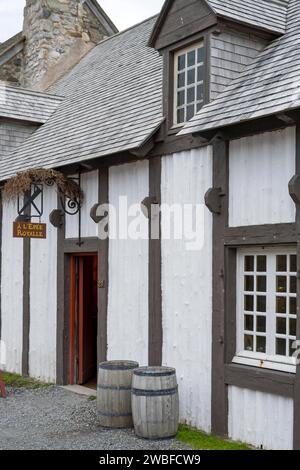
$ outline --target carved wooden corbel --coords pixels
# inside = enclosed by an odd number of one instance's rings
[[[223,188],[211,188],[206,192],[205,197],[205,204],[210,211],[212,213],[216,214],[220,214],[222,210],[222,196],[223,198],[225,194],[222,189]]]
[[[144,216],[149,219],[151,214],[151,209],[152,205],[157,205],[158,203],[157,198],[148,196],[142,201],[141,205],[141,209]]]
[[[289,183],[289,192],[290,196],[293,200],[295,204],[300,204],[300,175],[297,175],[297,174],[293,176]]]
[[[56,228],[59,228],[63,226],[64,222],[64,215],[63,211],[59,210],[60,209],[55,209],[50,213],[49,218],[50,223]]]
[[[98,203],[97,203],[91,208],[90,212],[90,216],[93,221],[98,224],[99,223],[106,217],[107,217],[108,213],[106,211],[104,215],[97,215],[98,209],[103,205]]]

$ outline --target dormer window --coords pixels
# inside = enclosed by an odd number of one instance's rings
[[[175,53],[174,60],[175,71],[174,76],[175,81],[174,86],[175,93],[174,100],[174,125],[177,126],[181,125],[187,122],[200,110],[204,103],[204,66],[205,52],[204,43],[203,41],[197,44],[181,50]]]

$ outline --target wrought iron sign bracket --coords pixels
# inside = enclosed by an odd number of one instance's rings
[[[23,199],[22,203],[19,195],[18,200],[18,206],[17,208],[18,212],[18,216],[17,221],[27,221],[33,218],[41,218],[43,214],[43,185],[41,184],[33,183],[31,186],[31,190],[25,193]]]
[[[80,248],[84,243],[81,238],[81,201],[78,199],[71,199],[66,197],[66,195],[61,195],[60,202],[62,211],[67,215],[71,216],[78,215],[78,240],[77,244]],[[72,177],[72,181],[73,180],[77,182],[79,187],[81,187],[81,168],[79,165],[78,172],[78,176],[76,177]]]

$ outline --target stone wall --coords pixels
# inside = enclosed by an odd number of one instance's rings
[[[108,34],[98,20],[82,0],[27,0],[24,12],[24,23],[23,32],[25,36],[24,61],[21,82],[21,86],[39,90],[45,90],[77,63],[90,50]]]

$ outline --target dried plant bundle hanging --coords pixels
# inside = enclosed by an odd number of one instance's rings
[[[75,181],[67,177],[61,172],[49,169],[38,168],[36,169],[32,169],[17,173],[14,177],[10,178],[6,183],[4,187],[4,194],[6,198],[11,200],[15,199],[31,189],[31,185],[35,183],[38,184],[45,184],[49,186],[56,184],[58,191],[66,197],[72,200],[77,200],[82,203],[83,197],[83,193],[78,183]]]

